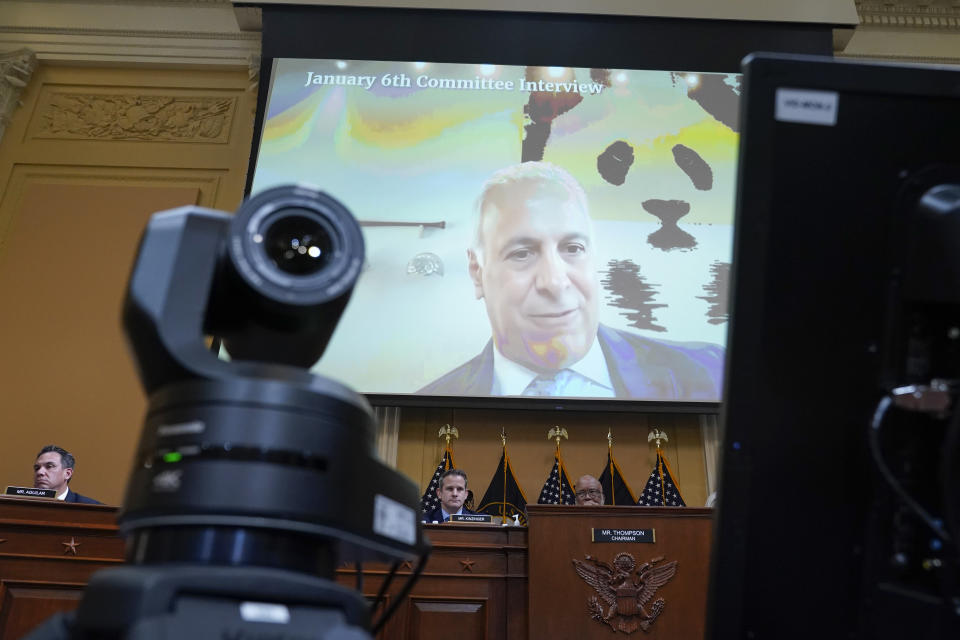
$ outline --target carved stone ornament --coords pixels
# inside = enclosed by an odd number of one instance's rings
[[[612,565],[586,554],[584,562],[573,558],[574,569],[597,593],[588,599],[588,611],[593,619],[608,625],[614,630],[627,634],[635,632],[638,628],[646,632],[664,609],[666,601],[662,598],[651,601],[657,590],[673,578],[677,570],[677,561],[663,562],[663,557],[657,557],[637,567],[635,558],[630,553],[622,552],[614,557]]]
[[[0,139],[2,139],[4,131],[9,122],[13,112],[20,103],[20,96],[37,67],[37,59],[35,53],[28,49],[21,49],[10,53],[0,54]]]
[[[211,97],[182,97],[151,95],[124,95],[57,93],[52,96],[43,112],[37,137],[67,139],[127,140],[169,142],[205,142],[222,143],[227,142],[235,105],[235,98]]]

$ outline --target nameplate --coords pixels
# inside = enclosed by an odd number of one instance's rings
[[[487,523],[492,523],[492,516],[485,514],[455,514],[450,516],[450,521],[455,522]]]
[[[28,487],[11,486],[7,486],[5,493],[12,496],[38,498],[56,498],[56,491],[52,489],[44,489]]]
[[[609,529],[591,528],[591,541],[598,543],[651,543],[655,542],[655,529]]]

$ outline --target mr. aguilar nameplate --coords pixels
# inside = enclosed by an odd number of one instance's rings
[[[56,491],[52,489],[42,489],[29,487],[7,486],[5,491],[6,495],[22,497],[52,498],[56,498]]]
[[[485,523],[492,523],[492,517],[487,514],[454,514],[450,516],[450,521],[455,522]]]
[[[641,543],[651,543],[655,542],[655,529],[609,529],[591,528],[591,541],[599,543],[620,543],[624,542]]]

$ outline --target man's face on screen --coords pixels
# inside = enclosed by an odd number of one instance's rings
[[[470,254],[470,269],[478,297],[484,298],[496,347],[506,358],[537,371],[550,371],[568,366],[580,360],[591,347],[597,333],[599,282],[594,263],[595,257],[591,222],[587,214],[562,186],[533,183],[514,186],[509,196],[487,204],[482,212],[481,238],[482,255]]]

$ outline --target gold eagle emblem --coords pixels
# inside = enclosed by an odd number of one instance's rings
[[[654,558],[638,567],[632,554],[624,552],[616,555],[611,565],[588,555],[584,561],[573,559],[575,569],[579,576],[598,593],[588,599],[588,608],[592,618],[609,625],[616,631],[631,634],[639,628],[646,632],[663,610],[666,601],[662,598],[651,601],[659,588],[671,580],[677,571],[677,561],[663,562],[663,556]]]

